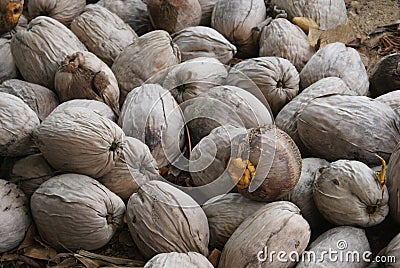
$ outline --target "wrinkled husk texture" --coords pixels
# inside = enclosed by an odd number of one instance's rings
[[[400,224],[400,174],[399,170],[400,166],[400,143],[399,143],[390,158],[388,167],[387,180],[387,185],[389,192],[390,199],[389,201],[390,213],[392,217],[396,222]]]
[[[215,6],[218,1],[219,0],[198,0],[201,7],[201,16],[200,25],[205,26],[211,26],[211,23],[212,13]]]
[[[375,99],[386,104],[392,108],[393,110],[399,117],[400,119],[400,90],[397,90],[390,92],[380,96]]]
[[[180,253],[174,252],[169,253],[162,253],[157,255],[147,262],[144,268],[166,268],[175,267],[196,268],[200,267],[205,268],[213,268],[214,266],[210,263],[206,257],[196,252]]]
[[[131,27],[115,14],[110,11],[106,8],[96,4],[85,6],[84,12],[73,21],[71,25],[71,29],[74,33],[86,46],[90,51],[98,56],[102,61],[111,66],[116,58],[128,45],[132,44],[137,37],[137,35]]]
[[[114,166],[123,150],[124,134],[117,124],[87,109],[78,107],[70,107],[59,112],[53,113],[43,121],[37,132],[37,143],[39,148],[43,155],[53,168],[60,171],[78,173],[98,178],[109,172]]]
[[[31,207],[32,215],[40,235],[44,241],[58,249],[67,249],[72,250],[81,249],[92,250],[97,249],[107,244],[115,233],[118,228],[122,226],[125,209],[125,205],[121,199],[97,181],[87,176],[76,174],[64,174],[52,178],[41,185],[33,194],[31,200]]]
[[[5,180],[0,179],[0,249],[0,253],[6,252],[18,246],[24,238],[27,230],[31,223],[31,219],[27,205],[27,200],[23,192],[14,184]]]
[[[165,253],[174,252],[185,253],[193,251],[208,256],[208,252],[209,232],[207,218],[200,206],[188,195],[176,188],[164,182],[158,181],[151,181],[140,188],[138,192],[132,195],[127,205],[127,217],[128,225],[132,238],[144,257],[150,258],[159,253]]]
[[[17,67],[26,81],[42,85],[50,89],[54,89],[54,77],[60,63],[64,60],[67,55],[80,51],[86,51],[87,49],[71,31],[65,26],[59,22],[49,17],[40,16],[34,19],[30,22],[26,31],[17,32],[13,37],[11,44],[11,50]]]
[[[0,84],[4,81],[9,79],[16,78],[18,74],[18,71],[13,58],[11,51],[10,40],[4,38],[0,38],[0,60],[2,63],[0,66]]]

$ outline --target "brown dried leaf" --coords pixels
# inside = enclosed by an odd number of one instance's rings
[[[9,253],[5,252],[7,253],[3,253],[0,260],[1,262],[14,261],[18,259],[18,255],[17,254],[13,254]]]
[[[319,29],[319,27],[317,23],[311,18],[307,17],[295,17],[292,19],[292,23],[298,26],[307,34],[309,33],[309,30],[310,28]]]
[[[218,267],[218,265],[221,255],[221,251],[217,250],[219,249],[214,249],[208,257],[208,259],[210,262],[214,267]]]
[[[44,247],[40,245],[34,245],[36,246],[31,246],[25,249],[23,255],[35,259],[45,260],[47,261],[55,257],[57,254],[56,250],[55,250],[52,248],[48,247]]]
[[[323,47],[331,43],[338,42],[347,43],[355,39],[356,37],[355,33],[353,29],[350,20],[345,24],[341,24],[334,28],[325,30],[320,30],[316,28],[310,28],[308,36],[308,40],[310,45],[318,49]]]
[[[31,224],[27,231],[27,232],[23,241],[20,245],[19,244],[18,250],[21,250],[33,245],[34,243],[34,238],[36,234],[37,236],[36,228],[34,224]]]

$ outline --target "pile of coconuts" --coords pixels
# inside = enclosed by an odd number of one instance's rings
[[[310,25],[324,32],[347,23],[345,1],[341,0],[145,0],[62,1],[58,0],[0,0],[0,254],[7,265],[36,264],[51,267],[82,267],[81,250],[102,253],[103,261],[89,267],[106,267],[110,257],[132,258],[120,250],[122,241],[136,249],[140,267],[154,268],[181,267],[367,267],[378,256],[400,256],[399,236],[400,232],[400,57],[397,53],[382,58],[368,73],[357,50],[339,41],[315,47],[307,38]],[[28,242],[64,256],[81,256],[72,264],[60,263],[51,258],[17,257],[23,255]],[[345,252],[372,253],[356,263],[345,259],[301,259],[302,254],[312,251],[318,254],[328,250]],[[122,263],[112,259],[114,267],[125,267]],[[278,258],[269,252],[285,252]]]

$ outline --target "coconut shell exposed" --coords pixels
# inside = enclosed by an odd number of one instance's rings
[[[4,38],[0,38],[0,60],[2,63],[0,66],[0,83],[6,80],[16,78],[18,74],[18,71],[16,66],[12,55],[11,52],[10,40]]]
[[[376,97],[396,90],[400,90],[400,54],[397,53],[386,56],[379,60],[370,71],[370,92],[372,97]]]
[[[4,0],[0,2],[0,36],[6,33],[11,31],[18,23],[18,21],[23,11],[24,0]]]
[[[214,267],[209,261],[206,257],[196,252],[180,253],[174,252],[169,253],[162,253],[157,255],[148,261],[144,267],[145,268],[166,268],[175,267],[196,268],[200,267],[205,268],[212,268]]]

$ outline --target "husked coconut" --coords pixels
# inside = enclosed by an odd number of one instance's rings
[[[28,229],[31,224],[31,219],[27,205],[27,199],[24,194],[15,184],[5,180],[0,179],[0,249],[0,253],[6,252],[11,250],[18,246],[23,240]]]
[[[55,248],[65,250],[65,249],[74,250],[78,249],[93,250],[101,248],[109,242],[117,229],[123,225],[123,219],[125,211],[125,205],[121,199],[97,181],[87,176],[78,174],[63,174],[52,178],[42,184],[34,193],[31,198],[31,207],[32,215],[41,238]]]
[[[278,112],[298,94],[300,81],[298,72],[292,64],[287,59],[276,57],[259,57],[257,58],[245,60],[235,65],[229,72],[226,82],[227,84],[239,87],[250,92],[257,90],[261,91],[263,96],[267,101],[274,115],[278,114]]]
[[[113,73],[109,67],[95,55],[89,52],[77,52],[66,57],[56,73],[55,78],[55,90],[61,102],[64,102],[73,99],[91,99],[101,101],[107,104],[118,117],[119,113],[119,92],[118,83]]]
[[[175,267],[196,268],[200,267],[205,268],[213,268],[214,266],[210,263],[206,257],[196,252],[190,252],[184,253],[172,252],[170,253],[162,253],[155,256],[147,262],[144,268],[166,268]]]
[[[76,17],[83,11],[86,5],[86,1],[84,0],[65,1],[61,0],[27,0],[27,6],[29,17],[32,19],[39,16],[47,16],[52,18],[68,26],[73,20]]]
[[[374,171],[362,162],[347,160],[338,160],[321,169],[321,173],[314,182],[313,195],[315,203],[320,213],[329,221],[337,225],[347,225],[363,227],[370,227],[381,223],[385,218],[389,212],[388,201],[388,192],[385,186],[381,186],[378,177]]]
[[[384,57],[379,60],[370,71],[370,92],[372,97],[376,97],[396,90],[400,90],[400,54],[396,53],[395,54],[391,54]]]
[[[139,250],[145,258],[150,258],[157,254],[175,252],[181,253],[196,252],[206,256],[208,255],[209,230],[206,215],[198,204],[188,195],[171,185],[160,181],[151,181],[140,187],[139,191],[131,196],[127,205],[127,220],[130,233]]]
[[[126,202],[132,194],[137,192],[140,186],[151,180],[159,179],[160,177],[158,170],[157,163],[153,157],[148,147],[140,141],[131,137],[126,137],[125,140],[124,149],[122,154],[112,170],[100,178],[99,181],[109,189],[120,197]]]
[[[4,38],[0,38],[0,60],[2,63],[0,66],[0,83],[1,83],[6,80],[10,79],[15,78],[18,76],[18,71],[16,66],[12,55],[11,52],[10,40]]]
[[[259,48],[258,46],[257,39],[253,37],[252,31],[254,27],[263,22],[266,18],[267,13],[265,4],[263,0],[221,0],[216,3],[212,13],[211,26],[224,36],[238,48],[238,57],[250,57],[257,56]]]
[[[400,119],[400,90],[397,90],[390,92],[380,96],[375,99],[386,104],[392,108],[393,110],[399,117]]]
[[[180,63],[181,58],[180,55],[179,48],[173,43],[171,38],[167,32],[161,30],[157,30],[148,33],[138,38],[119,55],[112,66],[112,70],[117,78],[120,90],[120,105],[122,106],[128,93],[133,89],[140,86],[149,79],[163,70]]]
[[[300,73],[301,86],[303,89],[323,78],[328,77],[338,77],[342,79],[352,91],[356,92],[357,95],[367,95],[369,88],[369,79],[365,67],[362,62],[359,53],[353,48],[347,47],[342,43],[337,42],[335,43],[331,43],[320,49],[314,54],[304,67]]]
[[[207,217],[210,230],[210,239],[209,248],[217,248],[221,251],[225,244],[234,232],[240,225],[245,220],[266,204],[264,203],[250,200],[237,193],[230,193],[217,196],[207,201],[202,207]]]
[[[147,10],[146,0],[100,0],[95,4],[102,6],[106,8],[117,15],[135,31],[138,35],[142,35],[154,29],[153,28]]]
[[[384,267],[395,268],[397,265],[398,261],[400,258],[400,234],[397,234],[389,243],[389,244],[378,253],[378,259],[382,261],[380,262],[383,263],[384,261]],[[381,263],[373,263],[369,266],[369,268],[374,267],[380,267],[376,265],[378,265]]]
[[[118,160],[123,150],[123,145],[125,136],[122,130],[117,124],[106,118],[87,109],[79,107],[69,107],[58,112],[54,112],[42,122],[37,132],[37,143],[40,150],[51,166],[57,170],[65,172],[74,172],[98,178],[110,172]]]
[[[309,42],[305,33],[300,28],[284,18],[277,18],[267,25],[262,28],[259,38],[259,45],[260,47],[259,56],[274,56],[284,58],[290,61],[296,68],[300,72],[304,66],[313,55],[315,52]]]
[[[390,197],[389,202],[390,213],[393,219],[398,223],[400,223],[400,205],[399,207],[400,199],[399,191],[400,187],[400,175],[399,171],[400,163],[400,141],[397,145],[390,158],[387,175],[387,185]]]
[[[218,1],[219,0],[198,0],[201,7],[201,16],[200,25],[205,26],[210,26],[211,24],[212,13],[215,6]]]
[[[128,45],[132,44],[137,37],[137,35],[134,30],[120,18],[106,8],[96,4],[90,4],[85,7],[82,14],[75,18],[71,24],[71,29],[78,38],[85,44],[88,49],[106,63],[111,66],[117,57]]]
[[[7,33],[13,29],[18,23],[18,21],[23,11],[24,0],[4,0],[0,2],[0,35]]]
[[[155,29],[159,29],[167,31],[171,34],[190,26],[196,26],[200,24],[201,14],[201,7],[198,0],[182,0],[178,1],[174,0],[146,0],[148,13],[151,21]]]
[[[294,204],[284,201],[279,201],[265,205],[252,215],[245,220],[236,230],[227,242],[222,253],[218,268],[243,267],[292,267],[296,264],[286,256],[286,261],[282,262],[278,260],[277,256],[270,256],[269,252],[297,252],[300,256],[306,248],[310,238],[310,228],[306,220],[301,216],[300,211]]]
[[[49,89],[39,85],[16,79],[11,79],[3,82],[0,86],[0,92],[8,93],[16,96],[20,98],[37,114],[38,118],[42,121],[59,105],[59,101],[55,93]]]
[[[34,153],[37,149],[34,143],[33,136],[34,131],[36,131],[40,123],[38,117],[32,109],[19,98],[11,94],[0,92],[0,152],[0,156],[22,156]]]
[[[200,57],[207,57],[216,58],[224,64],[228,64],[236,53],[237,51],[236,47],[232,44],[222,35],[219,32],[212,28],[201,26],[196,26],[192,27],[188,27],[172,35],[174,43],[178,46],[181,53],[182,61],[186,61],[192,59]]]
[[[27,30],[18,32],[14,35],[11,41],[11,50],[16,64],[24,79],[28,82],[42,85],[50,89],[54,89],[54,77],[60,63],[64,60],[67,55],[80,51],[86,51],[87,49],[71,31],[65,26],[56,20],[49,17],[41,16],[30,21]]]

